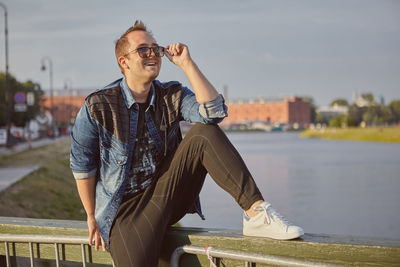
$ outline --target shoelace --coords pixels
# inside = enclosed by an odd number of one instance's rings
[[[289,226],[293,225],[283,216],[279,213],[273,208],[272,208],[270,204],[263,204],[265,205],[260,205],[254,208],[254,210],[264,212],[264,223],[266,224],[270,224],[272,220],[276,222],[286,229],[286,231],[288,230]]]

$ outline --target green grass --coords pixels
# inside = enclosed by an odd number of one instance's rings
[[[309,129],[304,131],[300,134],[300,137],[311,138],[317,138],[337,140],[345,140],[360,141],[377,142],[400,143],[400,127],[368,127],[366,128],[346,128],[348,129],[330,128],[317,130],[313,130]]]
[[[64,139],[53,144],[7,156],[0,157],[0,167],[14,167],[32,165],[39,166],[39,169],[31,173],[8,188],[4,191],[0,192],[0,216],[61,219],[86,220],[86,216],[79,198],[74,179],[69,166],[69,139]]]

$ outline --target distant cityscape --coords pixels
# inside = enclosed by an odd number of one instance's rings
[[[348,114],[349,109],[348,105],[340,105],[336,104],[328,106],[322,106],[314,107],[310,99],[298,96],[290,96],[292,97],[272,98],[265,98],[261,97],[244,100],[237,100],[227,101],[228,111],[228,117],[220,124],[222,128],[235,130],[246,129],[256,129],[268,131],[276,129],[297,129],[308,128],[312,124],[316,122],[314,116],[318,114],[320,122],[324,122],[329,123],[330,119],[336,116],[344,116]],[[54,115],[54,121],[61,125],[65,125],[72,124],[74,119],[84,102],[85,96],[94,91],[93,89],[85,89],[81,90],[71,90],[55,91],[53,95]],[[366,99],[363,94],[358,95],[355,91],[353,94],[353,104],[361,108],[366,107],[373,104],[370,99]],[[50,109],[50,99],[46,94],[42,102],[43,109]],[[381,96],[378,103],[382,105],[384,101]],[[227,89],[224,87],[224,94],[227,100]]]
[[[296,130],[310,128],[339,127],[358,126],[391,125],[399,123],[400,117],[400,100],[396,100],[386,107],[382,96],[376,101],[371,93],[353,93],[352,104],[342,98],[334,99],[329,106],[316,106],[312,98],[299,96],[267,98],[263,97],[231,100],[228,96],[228,87],[223,87],[223,93],[228,109],[228,116],[219,124],[224,130],[246,130],[277,131]],[[66,86],[61,90],[53,90],[51,98],[50,90],[37,90],[38,85],[33,83],[21,83],[15,81],[14,87],[20,89],[14,91],[13,117],[10,133],[20,139],[26,139],[29,132],[32,139],[48,136],[55,136],[68,134],[80,109],[84,103],[85,97],[96,89],[90,88],[73,89]],[[192,124],[181,122],[181,129],[186,130],[190,128]],[[3,114],[3,125],[7,115]],[[33,93],[37,94],[33,100]],[[31,93],[31,99],[28,98]]]

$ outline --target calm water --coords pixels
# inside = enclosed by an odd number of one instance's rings
[[[233,133],[228,135],[248,166],[266,200],[272,203],[275,208],[292,222],[304,228],[306,233],[319,233],[394,238],[400,239],[400,144],[392,144],[311,139],[301,139],[294,133]],[[184,226],[237,229],[242,229],[242,211],[233,198],[217,186],[208,175],[200,196],[206,221],[202,221],[197,215],[187,215],[180,222]]]

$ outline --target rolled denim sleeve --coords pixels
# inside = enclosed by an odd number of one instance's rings
[[[99,144],[97,124],[90,115],[86,102],[85,103],[77,115],[71,134],[70,166],[75,179],[86,179],[96,174],[98,166],[99,152]]]
[[[225,104],[224,103],[224,99],[223,97],[220,93],[217,98],[208,102],[199,105],[199,113],[205,118],[211,119],[218,118],[222,118],[226,117],[227,113],[227,108]]]
[[[199,122],[207,124],[218,123],[222,121],[227,115],[227,106],[225,105],[223,96],[220,94],[216,99],[200,104],[197,101],[194,93],[189,89],[185,87],[182,87],[182,94],[181,113],[184,120],[190,122]]]

